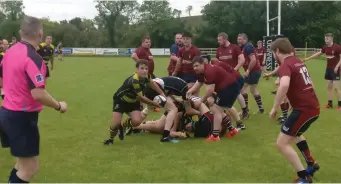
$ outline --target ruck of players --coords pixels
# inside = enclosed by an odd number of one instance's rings
[[[276,144],[279,151],[295,170],[298,178],[294,182],[303,183],[312,183],[314,174],[321,168],[310,152],[307,139],[302,135],[318,120],[320,113],[320,105],[314,89],[314,85],[305,62],[322,54],[326,54],[328,63],[325,73],[325,78],[328,84],[328,102],[325,108],[332,109],[334,105],[333,100],[333,91],[337,91],[337,110],[341,110],[340,72],[341,60],[340,62],[341,47],[333,42],[333,35],[329,33],[325,35],[326,46],[319,52],[302,60],[298,59],[295,55],[295,51],[288,38],[281,35],[271,44],[270,51],[279,66],[273,71],[267,71],[265,67],[265,56],[266,50],[263,46],[262,41],[258,41],[256,49],[249,41],[247,34],[243,33],[238,34],[237,38],[229,38],[228,33],[222,32],[216,35],[218,46],[215,57],[203,52],[192,43],[193,36],[190,32],[176,34],[174,38],[175,42],[170,49],[168,76],[156,76],[154,71],[158,66],[150,50],[152,41],[147,35],[141,39],[141,44],[131,56],[132,64],[135,68],[131,75],[126,78],[112,96],[112,116],[110,124],[108,137],[102,143],[106,146],[115,145],[116,137],[121,140],[126,139],[135,134],[155,133],[160,135],[159,141],[165,144],[172,143],[178,143],[187,139],[202,139],[208,142],[217,142],[224,138],[234,140],[234,136],[241,136],[248,131],[257,131],[247,127],[253,122],[253,115],[265,116],[269,114],[270,118],[279,122],[279,133]],[[18,159],[10,174],[9,183],[27,183],[32,179],[38,168],[39,145],[38,116],[44,105],[63,113],[67,111],[67,106],[65,102],[55,100],[46,90],[48,86],[47,80],[54,68],[54,56],[55,48],[52,44],[52,36],[48,35],[43,38],[43,29],[39,19],[32,17],[25,17],[20,28],[21,39],[17,43],[15,38],[10,45],[7,40],[0,41],[1,77],[1,82],[3,102],[0,111],[0,133],[2,146],[11,149],[11,154]],[[261,93],[258,89],[258,84],[273,75],[277,75],[276,90],[272,107],[267,107],[263,105]],[[298,153],[291,144],[296,144],[297,149],[301,152],[307,165],[302,164]],[[157,120],[150,118],[151,111],[162,112]],[[257,109],[251,109],[249,103],[256,103]],[[21,134],[30,138],[26,140],[18,138]],[[57,45],[58,54],[61,55],[60,49],[61,43]],[[21,79],[14,82],[9,79],[14,77]],[[230,39],[235,39],[237,44],[230,43]],[[14,61],[22,63],[17,65]]]

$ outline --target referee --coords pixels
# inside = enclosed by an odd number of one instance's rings
[[[7,50],[2,62],[3,66],[3,81],[4,91],[6,95],[0,109],[0,135],[2,147],[6,148],[10,148],[11,153],[16,159],[16,163],[10,174],[8,183],[29,183],[37,171],[39,166],[38,161],[40,138],[38,127],[38,116],[44,105],[55,109],[60,112],[66,112],[68,105],[64,102],[57,102],[45,89],[45,82],[46,68],[42,59],[37,53],[35,48],[39,45],[43,34],[43,29],[39,19],[29,16],[25,16],[21,24],[20,29],[21,41],[12,46]]]

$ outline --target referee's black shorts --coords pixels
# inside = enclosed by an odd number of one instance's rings
[[[10,148],[12,155],[16,157],[33,157],[39,155],[40,137],[38,126],[38,117],[39,113],[37,112],[12,111],[1,106],[0,111],[0,134],[1,144],[3,148]]]

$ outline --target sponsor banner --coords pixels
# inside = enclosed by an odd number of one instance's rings
[[[119,48],[118,50],[118,54],[121,55],[130,55],[135,52],[135,48]]]
[[[62,53],[65,54],[72,54],[72,50],[74,49],[71,48],[62,48]]]
[[[118,55],[119,50],[116,48],[96,48],[96,55]]]
[[[73,54],[83,55],[87,55],[96,54],[96,49],[94,48],[73,48],[72,53]]]
[[[151,48],[150,51],[152,54],[153,55],[165,55],[165,49],[157,49]]]
[[[276,36],[263,36],[263,47],[265,47],[267,51],[266,56],[266,70],[269,71],[273,71],[276,67],[277,64],[270,49],[272,43],[276,38]]]
[[[165,50],[164,48],[164,55],[170,55],[170,49],[166,48]]]

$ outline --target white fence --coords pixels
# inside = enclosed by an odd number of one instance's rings
[[[130,55],[134,52],[136,48],[62,48],[63,54],[68,55],[122,55],[122,56],[126,55]],[[170,55],[170,49],[168,48],[151,48],[150,50],[153,56],[165,56]],[[316,48],[296,48],[295,50],[298,52],[310,52],[308,53],[320,51],[322,49]],[[206,53],[211,55],[215,55],[216,53],[217,48],[200,48],[200,49],[202,53]]]

